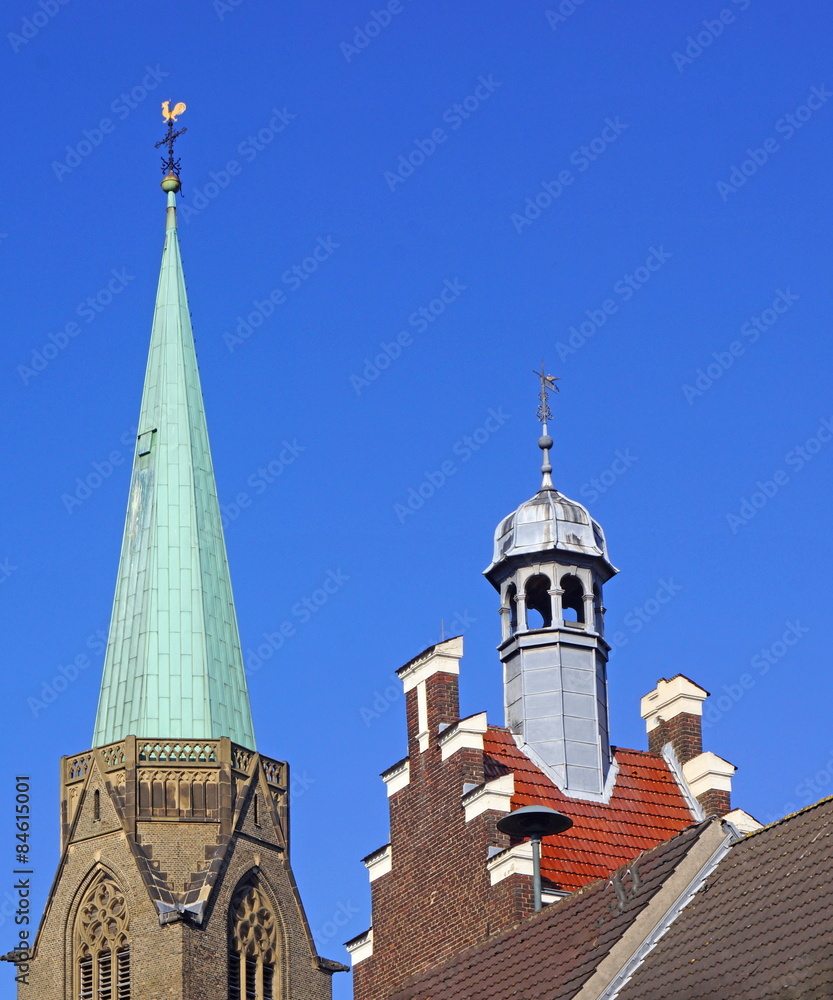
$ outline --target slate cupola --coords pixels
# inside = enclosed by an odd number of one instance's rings
[[[499,650],[504,670],[505,722],[520,748],[569,796],[603,799],[609,794],[611,775],[606,667],[610,648],[604,638],[603,586],[617,571],[609,558],[603,530],[583,506],[553,488],[549,455],[553,442],[546,429],[550,413],[545,394],[555,388],[553,377],[542,375],[542,403],[538,413],[544,427],[539,443],[543,456],[541,489],[502,521],[495,531],[493,559],[484,574],[501,596],[502,635]]]

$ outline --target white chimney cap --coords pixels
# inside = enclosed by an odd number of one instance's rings
[[[702,716],[702,703],[708,696],[708,692],[683,675],[679,674],[669,680],[659,679],[656,688],[641,699],[641,716],[646,722],[646,728],[649,733],[664,721],[668,721],[683,713]]]

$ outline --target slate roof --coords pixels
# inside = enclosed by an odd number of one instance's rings
[[[468,949],[446,964],[414,978],[406,988],[393,996],[392,1000],[563,1000],[573,997],[640,913],[709,825],[708,821],[689,828],[617,872],[615,879],[603,879],[552,905],[499,936]]]
[[[717,997],[738,1000],[829,1000],[833,995],[833,797],[739,840],[619,994],[617,1000],[705,1000]]]
[[[571,816],[575,825],[566,833],[543,842],[542,876],[557,889],[571,892],[609,874],[643,851],[652,848],[693,823],[692,813],[666,761],[660,755],[616,748],[615,757],[620,769],[612,796],[608,804],[583,801],[565,796],[553,783],[517,746],[507,729],[500,727],[490,727],[484,737],[484,749],[487,756],[487,781],[511,769],[515,776],[515,794],[510,802],[512,810],[531,804],[543,804]]]

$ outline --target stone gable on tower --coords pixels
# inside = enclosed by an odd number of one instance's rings
[[[274,983],[273,996],[329,1000],[331,974],[342,966],[318,958],[291,871],[286,843],[288,766],[222,740],[167,745],[128,737],[125,741],[64,760],[62,794],[69,821],[64,825],[62,857],[37,939],[26,996],[32,1000],[76,1000],[81,994],[82,960],[76,928],[86,895],[98,877],[122,897],[128,918],[121,954],[129,974],[129,998],[229,1000],[238,955],[234,950],[234,897],[242,885],[256,890],[269,905],[267,920],[274,938],[266,968]],[[111,961],[114,990],[120,971]],[[255,970],[257,954],[248,956]]]

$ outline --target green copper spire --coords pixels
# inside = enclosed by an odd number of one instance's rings
[[[126,520],[93,745],[102,746],[131,734],[144,738],[175,740],[225,737],[254,750],[255,744],[245,675],[176,228],[177,177],[171,173],[162,183],[168,198],[166,237],[155,309]]]

